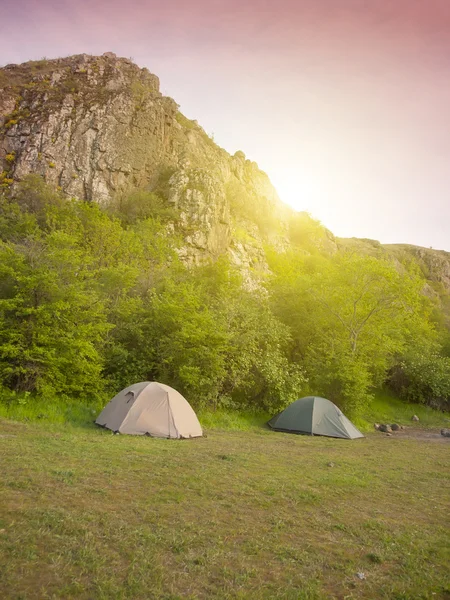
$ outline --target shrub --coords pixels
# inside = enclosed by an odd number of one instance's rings
[[[148,218],[152,218],[164,222],[168,222],[175,219],[177,215],[176,211],[161,195],[151,192],[138,190],[117,198],[112,208],[113,212],[118,215],[123,224],[129,225]]]
[[[392,369],[389,379],[390,387],[402,398],[408,401],[427,404],[436,408],[447,407],[450,402],[450,358],[442,356],[435,352],[427,352],[413,351],[406,356]]]

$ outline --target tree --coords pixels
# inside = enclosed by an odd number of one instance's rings
[[[63,232],[55,232],[43,239],[32,237],[25,238],[21,244],[15,244],[0,242],[0,279],[2,283],[0,295],[0,383],[18,391],[32,391],[52,395],[59,394],[96,399],[102,390],[103,384],[101,376],[102,360],[100,350],[102,339],[108,328],[102,303],[92,288],[92,276],[86,268],[84,256],[74,248],[75,241]]]
[[[294,268],[282,269],[282,262],[275,266],[279,274],[272,283],[272,307],[290,325],[294,340],[293,358],[305,366],[311,385],[311,391],[324,394],[345,407],[350,412],[357,413],[370,399],[370,389],[382,383],[393,358],[404,350],[419,320],[426,318],[426,300],[421,294],[423,282],[416,272],[398,269],[393,263],[368,256],[363,256],[352,253],[340,253],[330,258],[302,256],[297,255]]]
[[[391,370],[389,377],[389,385],[400,397],[410,402],[423,403],[438,409],[450,408],[450,358],[442,355],[438,344],[428,344],[420,343],[409,348]]]

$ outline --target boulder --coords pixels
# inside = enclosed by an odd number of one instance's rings
[[[395,424],[391,424],[391,427],[392,431],[396,431],[400,430],[400,426],[398,424],[394,423]]]
[[[391,426],[387,424],[381,424],[379,427],[379,431],[386,433],[391,433],[392,431]]]
[[[441,435],[445,437],[450,437],[450,429],[445,428],[441,430]]]

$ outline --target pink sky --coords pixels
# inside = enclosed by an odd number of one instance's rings
[[[78,0],[15,0],[2,15],[2,64],[85,52],[99,54],[109,50],[133,59],[160,76],[163,92],[174,97],[188,117],[197,119],[218,143],[233,153],[239,148],[269,174],[282,199],[301,210],[308,210],[338,235],[376,238],[384,242],[406,242],[450,250],[450,0],[255,0],[248,2],[233,0],[182,0],[159,2],[152,0]]]

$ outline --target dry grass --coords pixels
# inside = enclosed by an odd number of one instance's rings
[[[409,600],[450,598],[448,530],[450,446],[446,440],[404,439],[372,433],[366,439],[351,441],[295,436],[254,429],[250,432],[210,432],[206,439],[175,441],[117,436],[92,428],[0,421],[0,597],[19,599],[74,598],[87,599],[276,598],[293,600],[335,598]],[[358,580],[357,572],[364,572],[365,580]]]

